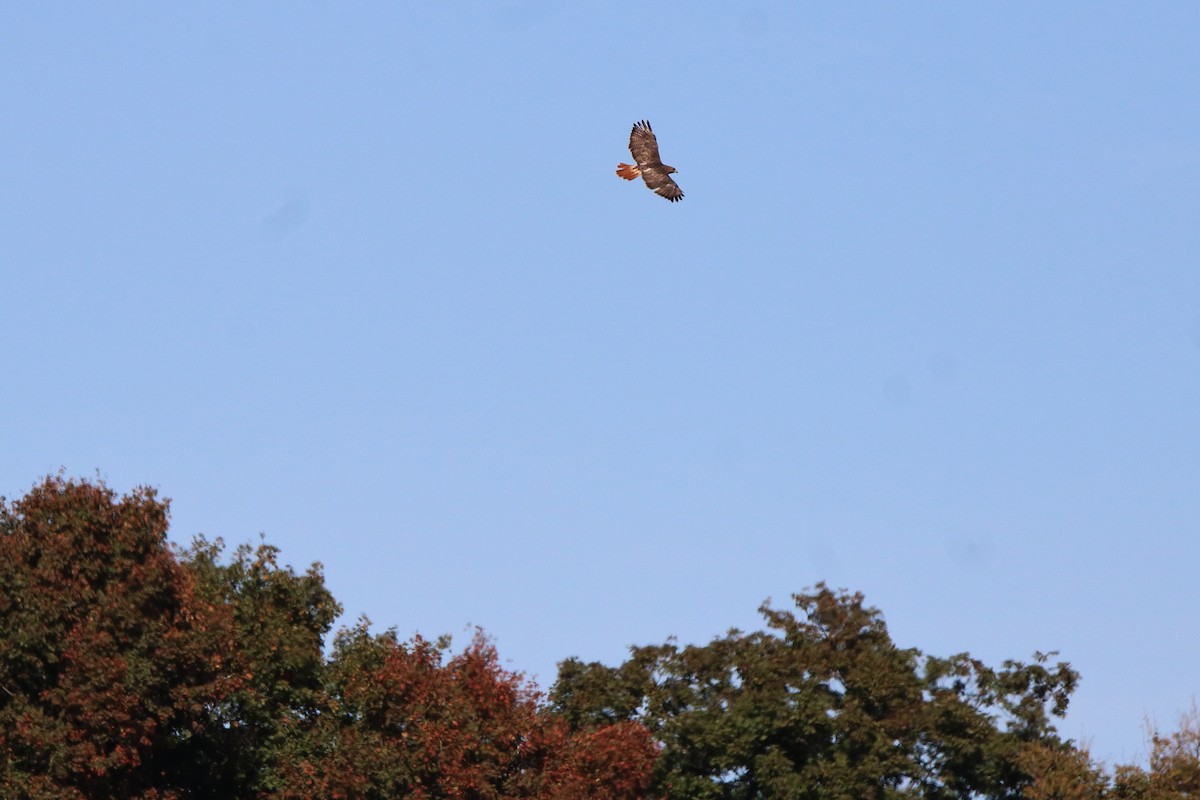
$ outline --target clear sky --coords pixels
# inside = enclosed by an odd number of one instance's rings
[[[901,644],[943,656],[966,650],[992,663],[1058,649],[1084,676],[1062,731],[1111,760],[1142,758],[1144,717],[1170,728],[1200,686],[1200,3],[401,3],[5,4],[0,10],[0,493],[16,498],[47,473],[103,477],[120,492],[147,483],[173,499],[173,537],[183,543],[199,532],[238,544],[264,533],[298,569],[318,559],[348,613],[411,636],[486,628],[511,666],[550,684],[557,660],[571,655],[617,663],[631,644],[706,640],[731,626],[758,627],[757,605],[823,581],[865,593]],[[675,205],[615,176],[633,121],[650,119],[687,198]]]

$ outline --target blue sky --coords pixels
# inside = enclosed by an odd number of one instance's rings
[[[264,534],[298,568],[319,559],[348,616],[431,636],[482,624],[514,667],[551,682],[556,661],[570,655],[617,663],[629,644],[706,640],[731,626],[758,627],[757,605],[823,581],[866,593],[900,644],[943,655],[966,650],[993,663],[1056,649],[1084,675],[1062,732],[1115,761],[1144,756],[1143,719],[1170,727],[1198,690],[1200,563],[1200,5],[1193,3],[814,4],[465,2],[457,4],[9,4],[0,9],[0,287],[0,493],[18,497],[46,473],[103,477],[121,491],[146,483],[173,499],[173,537],[184,543],[199,531],[237,544]],[[673,205],[613,175],[634,120],[650,119],[687,198]]]

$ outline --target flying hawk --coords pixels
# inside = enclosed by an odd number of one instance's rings
[[[640,175],[650,189],[672,202],[680,201],[684,195],[681,189],[670,176],[676,169],[661,162],[656,137],[648,121],[643,120],[634,124],[630,135],[629,148],[636,164],[619,163],[616,174],[627,180],[632,180]]]

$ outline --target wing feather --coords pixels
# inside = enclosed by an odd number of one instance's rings
[[[629,146],[631,153],[638,166],[661,163],[657,141],[648,121],[643,120],[634,124],[631,132]]]
[[[684,194],[676,182],[663,169],[656,167],[641,168],[641,174],[646,185],[656,193],[672,202],[682,200]]]

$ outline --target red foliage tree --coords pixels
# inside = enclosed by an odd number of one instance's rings
[[[208,721],[208,711],[232,690],[232,681],[222,676],[220,655],[232,646],[220,616],[196,603],[193,580],[166,544],[168,505],[146,488],[118,500],[105,485],[50,478],[11,506],[0,499],[0,797],[46,798],[171,798],[188,793],[177,779],[179,762],[188,759],[189,740]]]
[[[519,675],[502,669],[493,646],[478,634],[466,650],[443,663],[445,648],[419,638],[407,644],[398,643],[393,632],[374,637],[361,625],[339,635],[331,668],[331,705],[314,724],[301,748],[282,757],[277,776],[278,798],[386,798],[504,800],[509,798],[634,800],[645,796],[657,750],[646,730],[634,722],[572,732],[561,718],[548,714],[538,703],[538,695]]]
[[[464,652],[449,657],[446,646],[418,639],[400,644],[393,633],[370,635],[363,624],[339,634],[332,659],[323,657],[323,638],[339,610],[316,565],[302,576],[278,565],[273,547],[238,548],[229,564],[221,563],[221,545],[200,540],[180,558],[166,541],[168,505],[144,488],[119,499],[105,485],[51,478],[11,505],[0,499],[0,797],[34,800],[202,800],[206,798],[428,798],[564,800],[633,800],[645,797],[657,751],[647,731],[634,721],[574,728],[545,708],[533,687],[500,666],[493,646],[479,635]]]

